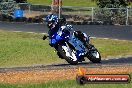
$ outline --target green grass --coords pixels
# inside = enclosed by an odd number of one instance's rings
[[[82,85],[76,84],[78,83],[74,80],[66,80],[62,81],[54,81],[45,83],[33,84],[0,84],[0,88],[131,88],[132,86],[132,82],[129,83],[131,84],[88,84]]]
[[[77,6],[90,7],[96,7],[97,5],[95,4],[97,3],[92,0],[63,0],[63,6]],[[53,0],[27,0],[29,3],[36,4],[50,5],[51,5],[51,1]],[[132,6],[132,3],[129,5]]]
[[[132,55],[132,47],[131,49],[132,45],[132,41],[127,41],[117,40],[107,39],[109,40],[105,39],[107,40],[100,39],[96,39],[95,41],[94,39],[92,43],[97,47],[101,54],[103,58],[107,58],[109,56],[116,56],[114,57],[119,56],[121,56]]]
[[[19,66],[23,65],[40,64],[49,63],[53,62],[57,62],[61,61],[58,57],[54,51],[55,50],[48,45],[48,40],[44,41],[42,39],[43,35],[36,34],[24,33],[16,33],[10,32],[0,31],[0,66],[17,66],[15,65]]]
[[[96,3],[94,2],[91,1],[93,0],[63,0],[63,5],[66,6],[86,6],[91,7],[92,6],[96,6]],[[51,1],[53,0],[28,0],[28,2],[34,4],[38,4],[51,5]]]
[[[17,66],[24,66],[38,64],[47,64],[63,62],[66,60],[59,59],[57,55],[55,51],[54,53],[54,48],[51,48],[48,44],[48,40],[43,41],[42,39],[43,35],[41,34],[37,34],[25,33],[21,32],[17,33],[13,32],[5,31],[0,30],[0,67]],[[95,39],[91,39],[92,42],[97,48],[101,53],[101,55],[104,59],[105,58],[109,56],[121,56],[132,55],[132,41],[125,41],[113,40]]]

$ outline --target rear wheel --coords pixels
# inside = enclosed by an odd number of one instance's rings
[[[76,55],[76,51],[74,49],[70,48],[68,44],[67,43],[63,45],[59,45],[58,47],[58,51],[63,58],[69,63],[73,65],[79,64],[78,63]]]
[[[88,59],[94,63],[100,63],[101,59],[101,56],[97,49],[92,45],[90,50],[89,51],[88,56],[87,54]]]

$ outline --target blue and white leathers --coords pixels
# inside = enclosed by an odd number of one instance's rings
[[[59,31],[57,31],[51,36],[50,37],[49,41],[50,45],[54,46],[58,44],[59,42],[63,40],[64,41],[68,42],[69,43],[73,46],[74,46],[74,47],[76,51],[76,56],[78,60],[79,60],[81,56],[86,54],[87,52],[87,48],[85,48],[85,47],[82,41],[81,41],[77,38],[74,36],[74,32],[72,26],[70,25],[66,25],[61,27],[57,30]]]

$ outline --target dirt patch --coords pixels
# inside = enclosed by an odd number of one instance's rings
[[[28,18],[33,17],[39,16],[44,14],[44,13],[44,12],[37,11],[33,11],[31,12],[26,12],[24,15],[24,17]],[[45,13],[45,14],[49,14],[47,13]]]
[[[38,83],[45,82],[53,80],[64,80],[75,79],[77,72],[78,74],[78,69],[74,68],[76,69],[69,69],[53,70],[40,70],[24,71],[18,71],[8,72],[0,73],[0,82],[3,83]],[[125,66],[121,67],[107,67],[103,68],[105,67],[101,68],[103,67],[93,68],[87,68],[86,71],[87,69],[87,74],[127,74],[132,72],[132,66]]]

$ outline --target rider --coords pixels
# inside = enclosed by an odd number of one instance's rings
[[[50,30],[48,31],[49,37],[49,44],[50,46],[55,48],[56,50],[57,48],[57,46],[54,46],[54,42],[57,41],[53,38],[55,33],[57,33],[60,28],[62,30],[65,31],[66,34],[67,28],[69,30],[70,29],[71,31],[72,27],[71,25],[66,25],[66,20],[64,18],[60,20],[59,18],[58,20],[58,16],[53,14],[51,14],[47,16],[46,19],[47,25]],[[88,42],[88,38],[86,34],[80,31],[75,31],[74,30],[73,35],[75,35],[75,37],[76,37],[86,45]],[[78,58],[81,58],[78,60],[83,61],[84,59],[84,58],[80,56],[85,54],[83,53],[85,52],[83,52],[79,50],[75,51],[78,53],[76,54]]]
[[[54,14],[51,14],[47,16],[46,19],[47,25],[50,30],[49,29],[48,35],[49,33],[49,37],[51,40],[51,36],[59,30],[60,27],[63,31],[64,30],[66,29],[66,26],[63,24],[66,24],[66,22],[65,18],[59,19],[58,20],[58,16]],[[85,44],[89,43],[88,42],[88,38],[86,34],[80,31],[76,31],[75,30],[74,35]],[[62,26],[63,25],[65,26]]]
[[[60,27],[64,24],[65,24],[66,20],[65,18],[59,19],[57,15],[55,14],[51,14],[47,16],[46,19],[47,25],[50,30],[49,31],[49,35],[51,36],[56,32],[57,32]]]
[[[86,33],[84,33],[80,31],[75,31],[74,34],[79,40],[83,42],[86,47],[89,43],[89,39]]]
[[[53,35],[54,33],[58,31],[59,28],[58,19],[57,15],[49,14],[51,15],[49,15],[46,17],[47,27],[50,29],[48,33],[49,35],[49,37]]]

